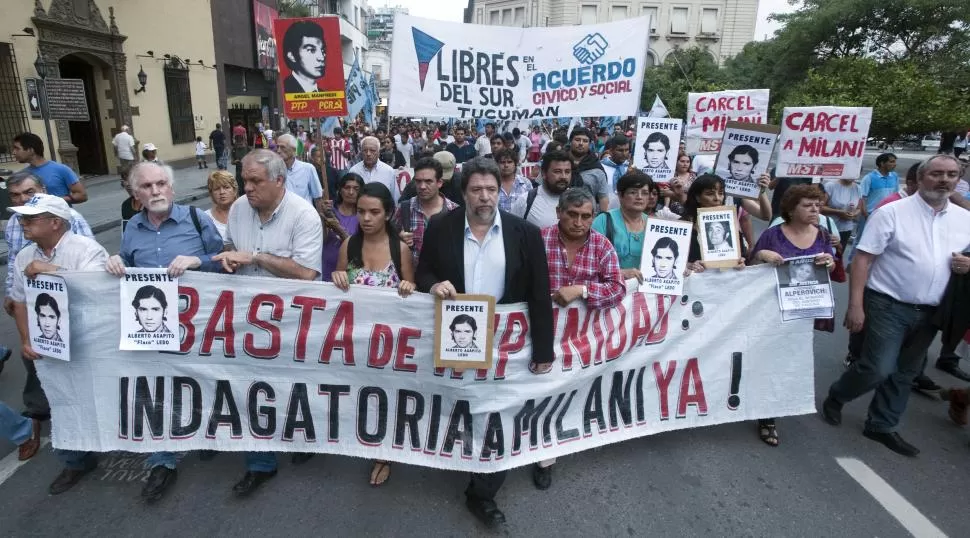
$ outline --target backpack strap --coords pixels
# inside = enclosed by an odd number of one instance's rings
[[[610,243],[613,244],[614,242],[614,231],[615,233],[614,225],[614,221],[613,216],[611,211],[606,211],[606,223],[605,234]]]
[[[526,201],[526,208],[522,218],[525,220],[527,220],[532,207],[537,197],[538,191],[538,187],[533,189],[528,193]]]
[[[203,251],[204,253],[206,246],[205,241],[202,234],[202,229],[199,217],[197,208],[194,206],[189,206],[191,219],[196,230],[202,243]]]

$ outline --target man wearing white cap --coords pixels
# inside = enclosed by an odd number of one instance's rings
[[[104,270],[108,255],[105,249],[93,239],[71,233],[72,212],[64,199],[51,195],[37,194],[24,205],[8,208],[20,216],[25,238],[33,242],[19,252],[14,262],[14,281],[10,296],[14,303],[14,315],[22,343],[22,354],[25,359],[38,360],[42,357],[32,349],[28,328],[25,288],[25,279],[34,278],[40,273],[55,272],[61,270]],[[97,461],[94,453],[65,450],[56,450],[57,454],[66,467],[50,485],[49,493],[53,495],[63,493],[75,485],[83,476],[97,467]]]
[[[152,143],[146,143],[143,148],[142,155],[144,161],[154,162],[162,164],[160,160],[157,157],[157,147]]]

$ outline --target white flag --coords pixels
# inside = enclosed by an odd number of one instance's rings
[[[669,113],[666,107],[658,95],[656,95],[655,100],[649,113],[648,116],[652,117],[656,117],[663,118],[669,117]]]
[[[567,139],[569,139],[573,130],[576,126],[580,125],[582,118],[578,116],[574,116],[571,120],[568,126],[567,135]]]

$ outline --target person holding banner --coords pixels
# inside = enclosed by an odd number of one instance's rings
[[[417,289],[444,301],[463,293],[488,294],[496,298],[498,304],[527,303],[533,356],[529,369],[534,375],[550,372],[555,357],[553,347],[553,323],[548,270],[543,239],[538,228],[515,216],[497,209],[501,175],[494,161],[477,157],[462,166],[461,187],[465,197],[465,210],[451,212],[432,221],[425,234],[425,247],[422,251],[416,273]],[[488,527],[495,528],[505,523],[505,516],[495,503],[495,498],[505,479],[507,471],[488,474],[473,474],[465,492],[467,508]]]
[[[227,251],[216,255],[213,260],[221,263],[227,272],[236,274],[315,281],[319,279],[322,264],[323,225],[317,211],[302,198],[286,190],[286,164],[280,156],[270,150],[255,150],[243,158],[243,172],[247,196],[236,201],[230,209],[227,231]],[[232,488],[236,497],[245,497],[253,493],[260,485],[273,478],[277,472],[277,459],[274,453],[260,452],[246,452],[247,473]]]
[[[646,227],[648,202],[651,190],[656,188],[649,176],[631,167],[632,172],[621,177],[617,184],[617,191],[620,207],[602,213],[595,218],[592,224],[592,229],[605,237],[612,244],[617,255],[623,279],[636,278],[641,284],[644,278],[640,271],[644,237]]]
[[[349,291],[351,285],[397,288],[400,297],[406,297],[414,291],[414,264],[411,252],[406,243],[400,240],[392,220],[394,204],[389,190],[381,184],[371,183],[363,187],[357,200],[358,230],[342,242],[336,268],[332,275],[332,283],[344,292]],[[373,465],[369,482],[371,486],[382,486],[390,477],[390,461],[376,460]],[[294,454],[294,461],[306,462],[313,454]]]
[[[919,188],[917,194],[887,205],[873,212],[856,249],[857,253],[851,265],[849,304],[845,320],[846,327],[854,333],[866,328],[862,355],[831,387],[822,407],[822,417],[832,425],[841,425],[841,409],[845,404],[875,389],[863,435],[902,455],[914,457],[920,450],[904,440],[896,430],[906,408],[913,381],[924,366],[927,351],[938,331],[933,319],[951,274],[964,275],[970,272],[970,256],[964,254],[970,242],[970,212],[949,202],[960,174],[960,163],[951,155],[936,155],[923,162],[917,173]]]
[[[750,258],[752,265],[766,263],[776,266],[782,265],[786,259],[807,256],[815,256],[814,264],[833,270],[835,265],[828,233],[818,227],[822,193],[813,185],[795,185],[786,192],[781,204],[781,216],[784,221],[781,225],[768,228],[760,237],[755,245]],[[759,438],[769,446],[778,446],[779,442],[775,418],[767,418],[758,420]],[[810,264],[792,265],[796,270],[810,268]],[[796,283],[799,275],[793,275],[792,283]],[[815,274],[809,271],[808,278],[813,278]]]
[[[132,167],[130,175],[134,196],[144,209],[131,219],[123,234],[120,253],[109,258],[105,266],[107,272],[120,278],[124,276],[127,267],[150,268],[167,267],[170,276],[179,277],[187,270],[196,269],[209,272],[221,271],[221,264],[212,258],[224,249],[224,237],[209,216],[193,207],[174,203],[174,173],[169,166],[143,161]],[[151,471],[140,496],[148,502],[158,501],[177,479],[177,460],[175,452],[157,452],[151,454],[147,461]],[[223,178],[222,186],[234,190],[235,180]],[[211,457],[213,453],[205,452],[204,457]],[[214,175],[228,173],[220,171]]]
[[[357,199],[365,184],[363,180],[359,175],[352,173],[347,173],[338,180],[338,185],[334,213],[340,225],[349,235],[353,235],[358,229],[357,205]],[[327,234],[323,244],[322,281],[331,282],[333,272],[336,268],[339,252],[344,241],[336,234]]]
[[[10,296],[13,302],[14,317],[22,344],[22,356],[27,360],[41,360],[42,356],[33,349],[29,333],[25,286],[27,279],[34,279],[39,273],[51,273],[63,270],[95,271],[103,269],[108,256],[106,250],[93,239],[71,232],[72,213],[66,201],[61,197],[44,194],[36,194],[26,204],[8,209],[20,216],[25,238],[33,242],[22,249],[14,261],[14,278]],[[55,495],[68,491],[82,478],[97,467],[97,458],[95,453],[57,449],[56,454],[65,467],[49,486],[49,493]]]

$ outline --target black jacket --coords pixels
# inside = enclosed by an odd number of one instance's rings
[[[954,350],[970,327],[970,274],[966,275],[951,274],[945,293],[935,312],[933,322],[941,331],[942,350]]]
[[[544,244],[538,227],[508,213],[501,211],[502,231],[506,262],[504,295],[496,300],[500,304],[527,302],[529,310],[529,329],[532,340],[533,361],[539,363],[550,363],[554,360],[552,310],[547,262]],[[450,281],[458,293],[465,293],[463,247],[464,243],[465,212],[457,210],[433,216],[426,230],[416,274],[416,283],[418,291],[429,292],[433,285],[442,281]]]

